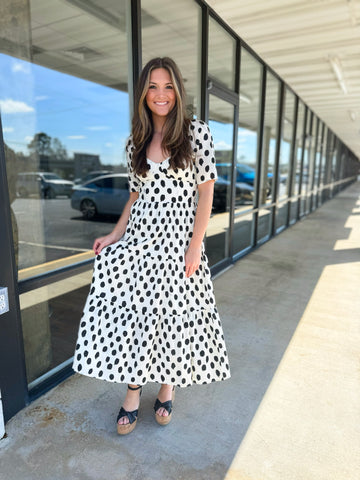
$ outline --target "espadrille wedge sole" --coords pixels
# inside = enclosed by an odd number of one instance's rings
[[[172,416],[172,412],[173,404],[175,397],[175,387],[173,387],[172,394],[172,400],[171,400],[164,402],[160,402],[158,398],[156,400],[154,406],[155,414],[155,418],[158,424],[164,426],[170,423]],[[168,415],[166,416],[162,416],[157,414],[157,412],[160,408],[164,408],[168,413]]]
[[[138,413],[138,409],[131,411],[126,411],[122,406],[117,417],[117,433],[120,435],[126,435],[132,432],[135,428],[137,423]],[[118,422],[120,418],[127,416],[129,420],[129,423],[125,424],[119,424]],[[128,389],[133,390],[137,390],[141,389],[140,393],[140,397],[142,392],[142,387],[140,386],[134,388],[129,386],[128,385]]]

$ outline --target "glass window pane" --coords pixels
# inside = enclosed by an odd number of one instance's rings
[[[318,121],[319,125],[318,130],[316,146],[315,162],[314,171],[314,188],[313,192],[314,198],[313,203],[313,207],[317,207],[318,203],[319,188],[320,180],[321,155],[322,149],[322,144],[323,124],[319,119]]]
[[[279,101],[279,93],[280,83],[278,79],[268,72],[267,74],[266,91],[265,114],[264,124],[263,143],[261,170],[260,195],[260,204],[271,203],[272,189],[274,180],[273,176],[275,165],[275,157],[277,142],[278,109]]]
[[[337,170],[338,150],[338,140],[336,136],[334,134],[334,141],[332,153],[332,157],[331,176],[331,183],[334,183],[337,179]]]
[[[312,113],[311,125],[311,129],[309,137],[308,155],[308,159],[307,172],[304,168],[303,177],[303,181],[306,185],[305,194],[305,212],[307,215],[310,211],[313,197],[314,175],[315,166],[316,146],[317,117]]]
[[[20,302],[27,375],[28,383],[34,382],[41,375],[63,363],[73,356],[81,314],[88,293],[92,275],[92,267],[86,273],[42,287],[27,293],[20,295]]]
[[[256,170],[258,151],[259,119],[262,70],[262,65],[250,54],[243,48],[241,54],[240,87],[239,124],[237,140],[237,153],[236,166],[237,176],[236,180],[237,184],[236,188],[239,192],[243,191],[243,193],[235,204],[235,219],[233,232],[233,243],[235,252],[239,252],[250,246],[252,241],[252,214],[246,213],[253,207]]]
[[[216,20],[211,17],[209,19],[209,43],[208,68],[209,76],[215,79],[222,84],[230,89],[234,90],[235,80],[235,59],[236,43],[235,38],[230,35]]]
[[[272,194],[274,182],[275,158],[276,148],[277,144],[279,92],[280,84],[279,80],[275,76],[268,72],[267,73],[265,110],[263,140],[263,146],[261,160],[261,173],[259,199],[260,205],[272,204]],[[265,239],[270,235],[271,219],[271,208],[261,208],[258,218],[257,241]]]
[[[304,129],[304,125],[305,105],[300,99],[298,105],[297,127],[296,131],[295,148],[295,154],[293,174],[292,185],[293,185],[290,212],[290,222],[292,223],[297,220],[298,204],[298,196],[300,193],[299,189],[300,181],[301,164]]]
[[[300,216],[302,216],[308,212],[306,212],[307,198],[309,194],[309,185],[311,164],[314,145],[314,140],[313,138],[314,134],[313,130],[314,126],[312,112],[307,108],[306,115],[305,140],[304,149],[302,170],[301,187],[300,210]]]
[[[282,136],[280,153],[279,166],[278,200],[278,204],[276,218],[276,230],[286,225],[289,204],[287,203],[291,185],[291,177],[290,177],[292,158],[292,143],[294,126],[295,96],[287,87],[285,90],[285,100],[283,121],[282,130]]]
[[[214,141],[215,148],[216,164],[218,169],[218,180],[215,182],[214,189],[213,213],[210,219],[206,237],[207,253],[210,265],[214,265],[225,258],[229,256],[229,231],[231,186],[233,158],[233,130],[234,106],[213,95],[209,95],[209,125]]]
[[[326,173],[326,157],[327,153],[328,137],[329,132],[328,128],[324,125],[324,133],[322,143],[321,165],[320,172],[320,176],[319,197],[319,202],[320,206],[323,203],[324,199],[324,187],[326,183],[325,175]]]
[[[30,0],[12,14],[25,34],[23,39],[11,38],[0,40],[0,86],[3,99],[1,105],[9,188],[13,215],[14,245],[17,255],[19,281],[93,257],[92,245],[95,238],[111,231],[116,217],[101,217],[103,213],[120,215],[125,197],[110,190],[109,198],[95,196],[96,192],[80,187],[86,180],[114,172],[126,172],[125,142],[129,132],[129,108],[128,79],[129,75],[127,26],[128,2],[92,0],[91,5],[86,2],[53,0],[47,3],[39,0]],[[28,380],[32,381],[72,355],[73,346],[89,278],[80,282],[71,277],[54,289],[52,284],[20,296]],[[99,214],[95,220],[87,221],[94,214]]]
[[[329,199],[330,192],[331,172],[332,159],[333,141],[334,134],[328,129],[327,129],[327,140],[325,154],[325,160],[323,178],[323,201],[325,201]]]
[[[187,97],[188,110],[196,116],[200,115],[200,96],[201,83],[200,78],[201,12],[201,7],[192,0],[183,0],[179,2],[171,2],[167,0],[141,0],[142,39],[142,58],[144,66],[150,59],[157,57],[170,56],[177,64],[180,69],[184,79]]]

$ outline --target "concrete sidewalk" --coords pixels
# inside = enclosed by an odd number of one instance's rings
[[[172,423],[164,428],[158,426],[153,418],[152,408],[158,386],[151,384],[144,389],[138,424],[134,432],[125,438],[116,435],[116,416],[125,387],[75,375],[30,405],[11,420],[6,427],[8,437],[0,441],[0,480],[9,480],[308,480],[358,480],[360,452],[360,372],[359,368],[360,320],[360,185],[359,181],[306,218],[244,258],[213,282],[229,351],[232,378],[226,382],[185,389],[178,389]]]

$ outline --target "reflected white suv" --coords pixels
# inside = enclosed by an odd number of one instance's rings
[[[54,198],[58,196],[64,196],[71,197],[72,192],[73,182],[63,179],[56,174],[49,172],[29,172],[25,173],[18,173],[17,179],[16,190],[19,197],[27,197],[34,194],[38,195],[42,198]]]

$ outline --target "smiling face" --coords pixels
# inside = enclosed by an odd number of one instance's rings
[[[149,87],[146,96],[146,102],[152,113],[153,120],[165,119],[169,112],[171,112],[175,105],[176,101],[176,96],[173,84],[169,72],[163,68],[158,68],[151,71],[149,82]]]

